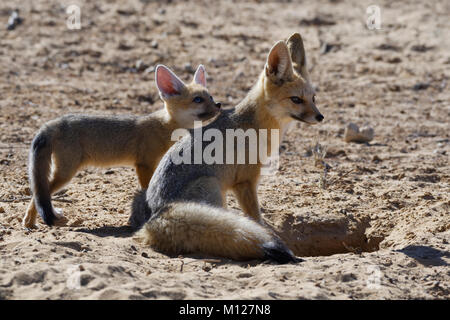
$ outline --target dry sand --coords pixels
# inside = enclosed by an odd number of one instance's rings
[[[0,5],[0,299],[312,299],[448,299],[450,295],[450,195],[450,165],[449,20],[450,6],[448,1],[404,1],[394,4],[380,0],[382,30],[369,30],[365,24],[368,1],[321,1],[272,3],[264,1],[235,2],[195,1],[190,2],[116,1],[99,2],[71,1],[81,5],[82,30],[67,30],[65,6],[69,1],[17,1],[3,0]],[[130,203],[138,183],[132,168],[90,169],[80,172],[54,201],[55,206],[62,208],[69,220],[67,226],[50,229],[41,223],[36,231],[23,230],[21,223],[30,195],[27,170],[27,152],[34,134],[43,123],[65,113],[126,114],[145,114],[161,108],[151,67],[158,63],[167,64],[186,80],[192,78],[192,70],[202,62],[209,73],[209,87],[216,100],[230,108],[243,98],[263,67],[268,51],[275,41],[286,37],[300,31],[304,37],[313,82],[317,87],[318,105],[325,118],[323,124],[311,127],[296,123],[286,136],[282,146],[281,168],[275,175],[262,178],[259,193],[264,218],[306,262],[281,266],[257,261],[239,262],[201,257],[167,257],[135,242],[127,225]],[[344,128],[349,122],[374,127],[375,137],[368,145],[343,142]],[[317,142],[327,148],[326,163],[330,166],[324,187],[320,179],[323,170],[315,165],[311,150]],[[11,9],[17,8],[25,21],[14,30],[8,32],[5,27]],[[234,199],[230,197],[228,206],[239,209]]]

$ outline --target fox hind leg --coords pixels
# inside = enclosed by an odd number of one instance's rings
[[[76,173],[78,169],[78,165],[72,162],[63,164],[59,162],[56,162],[52,177],[50,181],[50,194],[53,194],[59,190],[69,182]],[[53,208],[54,213],[57,218],[56,225],[62,225],[68,220],[64,216],[61,208]]]
[[[142,189],[146,189],[153,174],[154,169],[150,166],[145,164],[140,164],[136,165],[136,171],[140,185]]]
[[[37,212],[35,205],[35,200],[33,196],[29,204],[25,215],[22,221],[22,225],[26,228],[30,229],[34,229],[36,228],[36,224]]]
[[[50,195],[57,191],[67,184],[76,173],[78,168],[78,162],[70,161],[61,161],[61,159],[57,159],[60,160],[54,163],[55,164],[49,184]],[[23,226],[31,229],[36,227],[37,210],[36,207],[35,197],[33,197],[28,207],[25,215],[22,222]],[[62,219],[62,210],[58,208],[52,208],[55,216],[58,220],[58,224],[64,223],[64,219]]]

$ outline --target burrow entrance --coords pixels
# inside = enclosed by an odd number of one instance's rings
[[[270,220],[273,227],[276,232],[286,243],[293,252],[298,256],[325,256],[334,254],[351,252],[356,253],[378,251],[381,240],[385,239],[381,236],[368,235],[367,231],[370,226],[370,218],[357,218],[351,215],[344,215],[340,216],[335,214],[317,216],[312,213],[305,212],[292,215],[287,214]]]

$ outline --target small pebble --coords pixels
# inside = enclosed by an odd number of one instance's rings
[[[184,70],[190,73],[194,72],[194,70],[191,64],[190,63],[186,63],[185,65],[184,63]]]
[[[145,69],[144,73],[148,73],[146,74],[150,73],[153,73],[155,71],[155,67],[153,66],[148,67],[147,69]]]
[[[344,140],[347,142],[356,142],[363,143],[368,142],[372,140],[374,136],[374,132],[373,128],[369,127],[363,127],[360,129],[357,125],[353,123],[349,123],[345,129],[344,134]]]
[[[8,20],[7,26],[7,30],[13,30],[19,25],[23,22],[23,20],[19,15],[18,11],[16,10],[14,10],[11,14]]]
[[[155,49],[158,48],[158,42],[155,40],[153,40],[150,44],[151,47]]]
[[[143,71],[148,68],[148,64],[147,66],[142,60],[138,60],[135,65],[136,70],[140,72]]]
[[[431,85],[428,83],[418,83],[414,85],[412,89],[415,91],[424,90],[425,90]]]

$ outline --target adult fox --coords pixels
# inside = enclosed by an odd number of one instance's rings
[[[293,262],[298,260],[284,243],[262,224],[257,196],[257,188],[262,163],[259,157],[257,163],[231,164],[225,162],[210,164],[178,164],[173,161],[182,153],[190,152],[194,155],[195,143],[201,143],[203,150],[209,145],[203,141],[196,141],[196,135],[191,133],[171,147],[161,160],[146,190],[137,194],[134,198],[131,219],[132,225],[139,226],[146,222],[136,235],[156,250],[171,254],[198,253],[229,258],[237,260],[258,259],[269,259],[282,263]],[[311,124],[319,122],[324,118],[315,105],[315,96],[306,67],[305,52],[301,35],[295,32],[287,41],[279,41],[271,49],[264,69],[254,86],[243,100],[232,110],[223,111],[219,117],[201,130],[216,129],[220,131],[224,140],[223,146],[228,145],[226,130],[246,129],[254,129],[258,133],[260,129],[285,131],[285,127],[294,119]],[[226,201],[226,193],[229,189],[233,191],[245,215],[243,216],[225,209]],[[271,134],[267,134],[267,149],[270,153]],[[234,156],[239,149],[245,146],[235,146]]]

